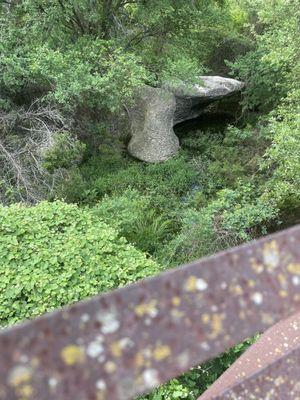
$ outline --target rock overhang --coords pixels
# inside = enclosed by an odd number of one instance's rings
[[[244,87],[244,83],[235,79],[216,76],[199,76],[199,82],[192,85],[184,82],[170,83],[164,83],[161,88],[154,88],[147,86],[140,89],[136,96],[136,103],[130,112],[131,128],[132,136],[128,148],[129,153],[140,160],[150,163],[162,162],[172,157],[179,150],[179,142],[177,137],[174,132],[173,128],[177,123],[194,118],[200,115],[204,108],[210,104],[221,99],[229,97],[241,91]]]

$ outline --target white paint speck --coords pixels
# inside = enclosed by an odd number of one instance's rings
[[[88,314],[84,314],[81,316],[81,320],[83,323],[87,323],[90,319],[90,315]]]
[[[104,380],[100,380],[96,381],[96,388],[99,390],[104,391],[106,388],[106,384]]]
[[[132,348],[134,344],[134,343],[130,338],[126,337],[122,338],[119,342],[122,349],[128,348]]]
[[[87,355],[92,358],[96,358],[100,356],[100,354],[102,354],[104,350],[104,348],[102,344],[96,341],[90,342],[86,350]]]
[[[52,377],[50,379],[49,377],[48,383],[49,387],[54,388],[57,386],[58,382],[58,380],[56,378]]]
[[[201,348],[206,351],[210,350],[210,347],[207,342],[202,342],[200,345]]]
[[[196,286],[197,290],[202,291],[206,290],[208,286],[206,281],[200,278],[196,280]]]
[[[143,379],[145,384],[147,388],[153,388],[159,385],[159,382],[158,371],[154,369],[148,369],[143,372]]]
[[[97,315],[97,319],[101,324],[101,331],[103,334],[107,334],[115,332],[119,329],[120,324],[115,313],[113,312],[109,312],[107,313],[100,313]]]
[[[275,268],[278,266],[279,262],[279,257],[278,252],[272,249],[269,250],[264,252],[263,254],[264,262],[265,264],[270,266],[274,268]]]
[[[257,292],[255,292],[251,297],[254,303],[258,305],[262,304],[263,300],[263,295],[261,293]]]
[[[300,277],[296,276],[293,276],[292,279],[293,284],[296,286],[298,286],[300,283]]]
[[[226,282],[222,282],[220,286],[221,288],[221,289],[225,290],[227,287],[227,283]]]

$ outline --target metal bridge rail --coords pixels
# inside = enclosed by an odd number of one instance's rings
[[[114,291],[71,306],[3,331],[0,335],[0,399],[9,400],[20,399],[55,400],[124,400],[133,398],[186,371],[191,367],[219,354],[233,345],[258,332],[262,332],[277,321],[300,310],[300,230],[299,226],[260,240],[172,270]],[[282,364],[287,371],[288,360],[299,360],[299,350],[295,351],[268,368],[267,375]],[[227,393],[224,399],[242,399],[246,397],[231,397]],[[255,378],[244,382],[251,387]]]

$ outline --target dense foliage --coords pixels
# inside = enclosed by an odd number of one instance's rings
[[[88,209],[79,208],[75,205],[69,205],[58,201],[53,203],[42,202],[34,207],[15,205],[0,208],[0,248],[1,270],[0,295],[1,325],[7,325],[83,299],[99,293],[154,274],[159,271],[158,265],[126,242],[124,238],[120,238],[116,230],[110,227]]]
[[[5,206],[0,207],[0,261],[1,269],[0,296],[1,324],[7,325],[155,273],[162,269],[178,265],[300,222],[300,8],[297,0],[53,0],[7,0],[0,5],[0,132],[0,200]],[[194,124],[177,127],[182,149],[175,157],[161,164],[148,165],[130,158],[127,153],[128,129],[126,113],[136,90],[145,83],[156,86],[167,80],[193,82],[199,73],[230,75],[246,82],[240,105],[230,122],[225,114],[204,115]],[[196,399],[233,361],[251,343],[252,339],[163,386],[146,397],[151,400]]]

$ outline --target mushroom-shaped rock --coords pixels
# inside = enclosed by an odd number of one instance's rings
[[[130,110],[131,130],[132,136],[128,148],[130,154],[141,160],[152,163],[164,161],[173,156],[179,150],[179,141],[173,130],[173,126],[178,123],[186,120],[198,117],[206,106],[215,101],[232,95],[240,91],[245,85],[241,82],[233,79],[216,76],[200,76],[198,84],[190,85],[183,83],[175,84],[165,83],[162,88],[153,88],[148,86],[142,87],[136,97],[135,106]]]
[[[176,107],[176,103],[175,96],[170,92],[166,90],[158,88],[153,88],[149,86],[145,86],[136,94],[135,101],[135,105],[130,111],[131,132],[132,136],[128,148],[129,153],[135,157],[141,160],[152,163],[164,161],[173,156],[179,150],[179,141],[173,130],[173,118]]]

